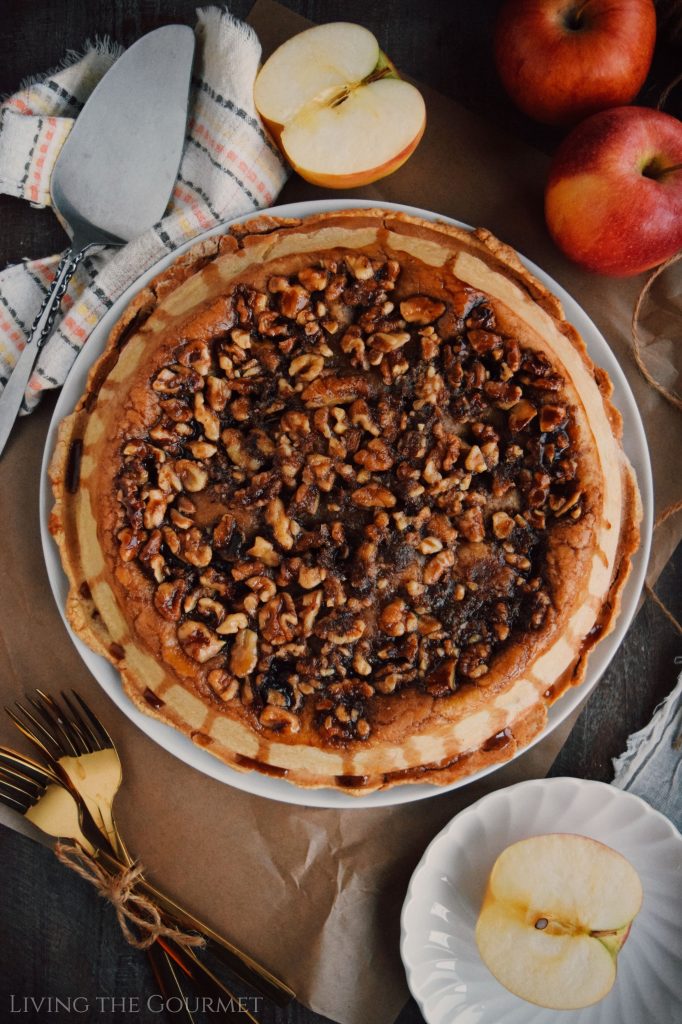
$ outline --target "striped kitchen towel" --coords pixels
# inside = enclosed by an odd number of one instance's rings
[[[26,393],[23,411],[31,411],[43,390],[61,386],[73,362],[93,328],[117,298],[140,274],[173,249],[219,222],[272,205],[285,181],[288,172],[276,147],[263,128],[253,104],[252,91],[262,49],[253,30],[222,9],[211,7],[198,10],[197,43],[185,147],[173,194],[163,221],[122,248],[102,250],[85,258],[72,279],[49,341],[44,347]],[[0,112],[0,192],[20,197],[38,206],[50,205],[49,182],[52,168],[74,121],[92,90],[122,51],[106,41],[89,45],[82,56],[69,54],[60,69],[31,81],[3,102]],[[0,391],[7,381],[60,260],[58,255],[13,265],[0,272]]]

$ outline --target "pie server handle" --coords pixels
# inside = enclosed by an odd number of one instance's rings
[[[19,414],[24,394],[40,353],[51,332],[54,320],[70,280],[87,250],[88,246],[77,249],[70,249],[66,251],[58,267],[55,279],[32,326],[30,335],[23,349],[0,398],[0,456],[3,451],[16,419]]]

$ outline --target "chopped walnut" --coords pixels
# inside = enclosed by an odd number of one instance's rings
[[[289,375],[296,376],[301,380],[306,381],[311,381],[318,377],[324,368],[324,360],[322,356],[311,354],[303,354],[293,359],[289,367]]]
[[[540,410],[540,427],[541,431],[546,432],[553,430],[564,425],[566,421],[566,408],[561,405],[543,405]]]
[[[383,472],[391,468],[394,463],[394,459],[390,448],[384,440],[379,438],[374,438],[367,443],[367,447],[359,450],[353,457],[355,461],[365,469],[371,472]]]
[[[275,567],[279,565],[281,561],[281,557],[270,542],[261,536],[256,536],[253,545],[247,550],[247,554],[260,561],[266,566]]]
[[[474,543],[482,541],[485,535],[485,529],[483,521],[483,516],[480,507],[474,507],[468,509],[459,515],[456,520],[458,529],[462,536],[468,541]]]
[[[352,644],[363,636],[366,628],[366,623],[361,617],[345,611],[341,611],[317,622],[314,630],[317,635],[334,644],[339,645]]]
[[[242,630],[246,629],[248,625],[248,617],[243,613],[233,613],[226,616],[221,624],[217,628],[216,632],[221,635],[228,635],[235,634]]]
[[[278,543],[286,550],[290,550],[294,542],[294,537],[292,531],[293,522],[285,513],[283,502],[278,497],[268,502],[265,515],[267,523],[271,527],[274,536]]]
[[[204,490],[208,481],[208,473],[203,467],[190,460],[184,459],[180,459],[174,465],[174,469],[182,483],[183,487],[191,493],[199,492]]]
[[[449,568],[454,565],[454,554],[448,550],[443,550],[434,555],[428,562],[424,568],[423,579],[424,583],[429,586],[437,582]]]
[[[396,503],[396,499],[385,487],[375,484],[370,484],[354,491],[351,497],[354,504],[363,508],[390,508],[394,507]]]
[[[206,405],[203,394],[199,392],[195,395],[194,402],[194,415],[196,420],[200,423],[203,428],[204,436],[208,441],[217,441],[220,436],[220,422],[218,417],[211,407]]]
[[[465,468],[472,473],[481,473],[486,471],[488,467],[482,452],[478,445],[473,445],[469,450],[465,459]]]
[[[314,623],[322,605],[323,595],[321,590],[316,590],[303,596],[301,604],[300,617],[302,636],[307,637],[312,634]]]
[[[245,439],[239,431],[233,428],[224,429],[220,437],[226,452],[232,462],[237,466],[251,472],[257,471],[262,466],[262,461],[251,453],[246,445]]]
[[[143,517],[143,522],[146,529],[150,530],[160,526],[164,519],[169,502],[172,498],[158,489],[152,489],[149,493],[146,506]]]
[[[500,511],[493,514],[492,520],[494,537],[505,541],[511,534],[515,525],[514,521],[505,511]]]
[[[432,299],[424,295],[416,295],[400,303],[400,314],[407,323],[422,325],[431,324],[441,316],[445,311],[444,303]]]
[[[401,348],[410,341],[410,333],[398,331],[393,333],[381,332],[370,335],[368,342],[369,347],[381,353],[391,353]]]
[[[298,279],[301,283],[309,292],[322,291],[326,288],[329,278],[328,272],[324,269],[311,267],[312,268],[305,268],[298,272]]]
[[[281,731],[287,734],[296,734],[300,729],[300,721],[296,714],[283,708],[268,705],[261,712],[259,716],[259,722],[264,726],[274,731]]]
[[[269,602],[275,596],[277,589],[275,582],[269,577],[265,575],[256,575],[246,579],[246,584],[258,598],[260,602],[264,604]]]
[[[298,619],[292,597],[287,593],[280,593],[267,602],[259,613],[258,621],[261,634],[268,642],[276,646],[286,643],[290,643],[293,639],[298,625]]]
[[[306,590],[310,590],[318,586],[327,576],[327,571],[324,567],[318,566],[312,566],[308,567],[304,565],[299,569],[298,580],[301,586]]]
[[[353,277],[360,281],[366,281],[373,277],[374,273],[371,261],[365,255],[346,255],[345,260],[346,264]]]
[[[525,429],[537,415],[537,409],[527,400],[524,399],[516,403],[509,414],[508,421],[510,429],[514,432],[518,432]]]
[[[398,637],[417,628],[417,620],[413,613],[409,611],[405,602],[401,598],[391,602],[384,607],[379,618],[380,629],[389,636]]]
[[[241,678],[249,675],[255,669],[257,662],[257,635],[252,629],[241,629],[237,634],[230,653],[230,665],[232,673],[236,676]]]
[[[182,613],[182,600],[186,592],[187,586],[184,580],[180,579],[161,583],[155,590],[154,599],[154,605],[163,618],[169,621],[178,621]]]
[[[185,653],[191,658],[201,664],[205,663],[218,654],[226,643],[202,622],[188,619],[179,626],[177,632],[178,640]]]
[[[350,374],[342,377],[331,374],[324,377],[319,377],[312,381],[301,393],[302,399],[309,408],[317,408],[325,406],[340,405],[351,403],[368,395],[370,391],[370,385],[367,377],[354,374]]]
[[[219,669],[215,669],[208,673],[207,680],[208,684],[216,695],[221,701],[226,702],[233,700],[237,695],[239,691],[239,681],[223,670]]]
[[[180,548],[179,557],[191,565],[199,567],[204,567],[209,565],[212,559],[213,553],[210,545],[205,542],[202,531],[196,527],[192,527],[180,535]]]

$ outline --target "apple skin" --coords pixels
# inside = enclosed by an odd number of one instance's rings
[[[589,270],[613,276],[631,276],[656,266],[677,253],[682,247],[682,169],[665,171],[682,163],[682,122],[663,112],[647,108],[621,107],[594,115],[575,128],[561,144],[551,163],[545,194],[545,215],[548,228],[555,242],[569,258]]]
[[[597,111],[630,103],[643,85],[651,63],[656,35],[656,18],[653,0],[507,0],[500,11],[496,25],[494,49],[496,66],[503,85],[513,101],[523,112],[538,121],[553,125],[571,125]],[[577,19],[577,28],[570,27],[572,19]]]
[[[597,938],[603,944],[615,961],[619,952],[622,949],[630,934],[632,926],[632,921],[627,926],[607,933],[592,932],[592,937]]]

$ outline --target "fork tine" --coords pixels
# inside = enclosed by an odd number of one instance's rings
[[[33,788],[29,788],[30,784],[25,778],[17,773],[7,773],[3,770],[0,770],[0,785],[10,788],[30,798],[34,801],[41,795],[44,789],[35,783]],[[25,785],[18,785],[21,781]]]
[[[40,691],[36,689],[37,697],[27,695],[27,700],[51,727],[56,730],[55,739],[59,744],[65,756],[78,756],[81,752],[76,746],[72,737],[64,724],[60,709]]]
[[[70,717],[68,712],[64,711],[55,698],[36,687],[36,692],[53,712],[63,732],[67,734],[71,741],[78,748],[78,755],[91,752],[91,744],[87,735],[84,735],[77,721]]]
[[[23,735],[27,737],[51,761],[55,760],[55,755],[35,733],[27,726],[22,721],[13,710],[5,706],[5,711]],[[51,735],[23,706],[16,702],[19,709],[28,719],[47,739],[57,750],[57,758],[61,753],[61,749],[57,743]]]
[[[37,778],[31,772],[30,767],[19,761],[9,761],[3,757],[0,757],[0,777],[5,776],[12,777],[24,782],[33,787],[44,791],[47,786],[58,781],[54,776],[47,774],[41,775]]]
[[[0,783],[0,802],[11,808],[13,810],[17,810],[24,815],[31,805],[29,801],[25,800],[21,800],[17,797],[8,793],[5,793],[2,788],[3,783]]]
[[[93,752],[102,749],[102,744],[100,739],[93,729],[84,719],[75,705],[64,690],[60,691],[62,699],[71,713],[71,723],[78,731],[88,748],[88,752]]]
[[[80,705],[94,727],[100,739],[102,745],[102,749],[109,748],[115,749],[114,742],[106,729],[97,717],[77,691],[72,690],[73,695]]]
[[[45,767],[26,755],[20,753],[8,747],[0,746],[0,767],[11,768],[17,770],[22,770],[31,772],[38,776],[40,781],[49,782],[58,780],[51,768]]]

